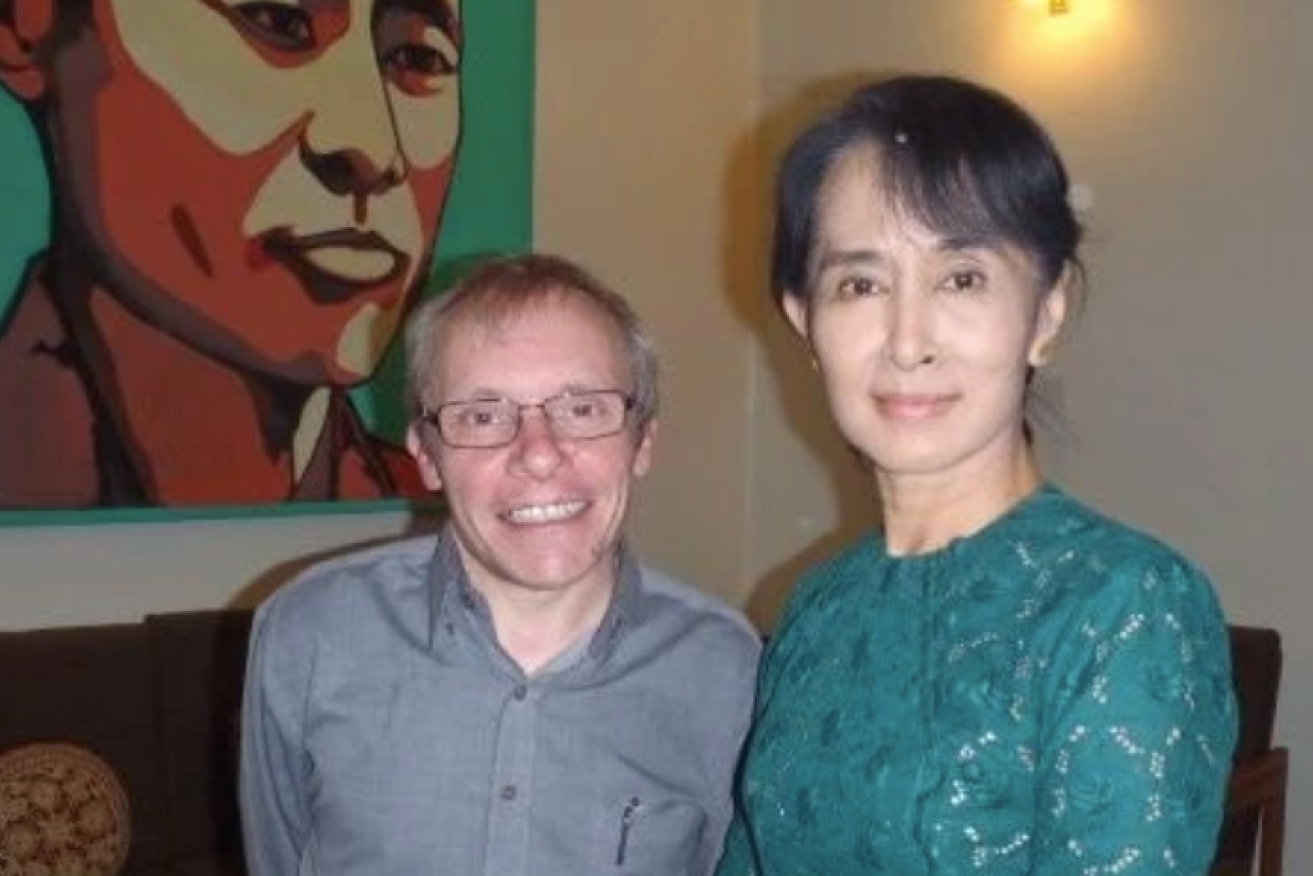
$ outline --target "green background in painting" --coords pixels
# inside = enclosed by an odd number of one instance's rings
[[[440,234],[432,289],[440,289],[461,265],[484,254],[527,251],[532,239],[534,48],[534,0],[465,0],[462,5],[466,42],[462,63],[463,111],[461,151]],[[25,109],[0,88],[0,322],[28,259],[44,248],[48,232],[50,204],[46,170]],[[0,524],[165,520],[204,517],[396,510],[404,501],[291,503],[263,506],[229,506],[71,511],[0,512]],[[398,440],[406,424],[401,395],[404,381],[400,344],[394,345],[375,378],[352,393],[364,417],[382,434]],[[22,413],[0,410],[0,440],[4,440],[4,421]]]

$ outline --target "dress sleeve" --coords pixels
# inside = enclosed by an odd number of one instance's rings
[[[1170,557],[1093,571],[1104,578],[1054,647],[1043,694],[1048,700],[1037,763],[1036,876],[1068,876],[1073,873],[1172,874],[1203,876],[1213,856],[1236,734],[1236,714],[1225,625],[1209,582],[1186,562]]]
[[[760,871],[756,865],[756,852],[742,805],[740,782],[746,771],[745,761],[751,749],[751,727],[748,728],[733,791],[734,813],[725,835],[719,863],[714,876],[760,876]],[[782,652],[787,652],[788,631],[799,612],[799,606],[805,602],[809,590],[804,579],[796,588],[786,604],[773,633],[767,640],[760,657],[752,712],[754,724],[772,696],[775,682],[779,673]]]
[[[259,609],[253,626],[242,714],[242,735],[240,773],[241,814],[247,862],[251,876],[286,876],[297,872],[307,838],[309,818],[304,776],[305,755],[302,743],[309,660],[303,659],[280,633],[276,601]]]

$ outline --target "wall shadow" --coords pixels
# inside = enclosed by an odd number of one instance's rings
[[[276,564],[254,578],[231,598],[225,607],[232,608],[255,608],[275,592],[305,570],[319,563],[370,548],[414,537],[436,533],[447,517],[442,509],[425,508],[411,512],[401,532],[395,535],[358,540],[316,551]]]
[[[731,309],[758,342],[751,391],[757,394],[748,440],[763,441],[762,409],[768,405],[778,407],[790,431],[822,469],[830,485],[838,525],[812,539],[782,563],[771,568],[750,585],[746,613],[760,629],[770,630],[799,573],[871,528],[877,510],[868,476],[836,434],[807,350],[779,312],[770,294],[769,262],[773,220],[774,173],[781,156],[797,133],[826,109],[835,105],[860,85],[871,81],[873,74],[869,70],[844,73],[810,82],[767,106],[758,121],[746,129],[731,146],[725,170],[723,192],[722,271]],[[754,482],[772,476],[767,467],[756,462],[748,477]],[[754,509],[748,525],[755,538],[763,532]]]

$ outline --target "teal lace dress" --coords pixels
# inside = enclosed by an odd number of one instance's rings
[[[801,581],[769,646],[762,669],[756,717],[737,790],[739,808],[717,876],[900,876],[966,874],[1047,876],[1205,874],[1213,851],[1237,728],[1226,631],[1214,592],[1203,574],[1160,543],[1097,514],[1052,487],[1044,487],[985,529],[931,554],[894,559],[873,536],[814,570]]]

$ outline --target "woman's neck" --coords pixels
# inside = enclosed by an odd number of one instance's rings
[[[877,473],[876,477],[881,504],[886,549],[894,556],[914,556],[940,550],[956,539],[971,535],[1005,514],[1040,485],[1042,478],[1030,447],[1023,442],[1004,462],[982,459],[947,472],[923,475],[893,475]]]

